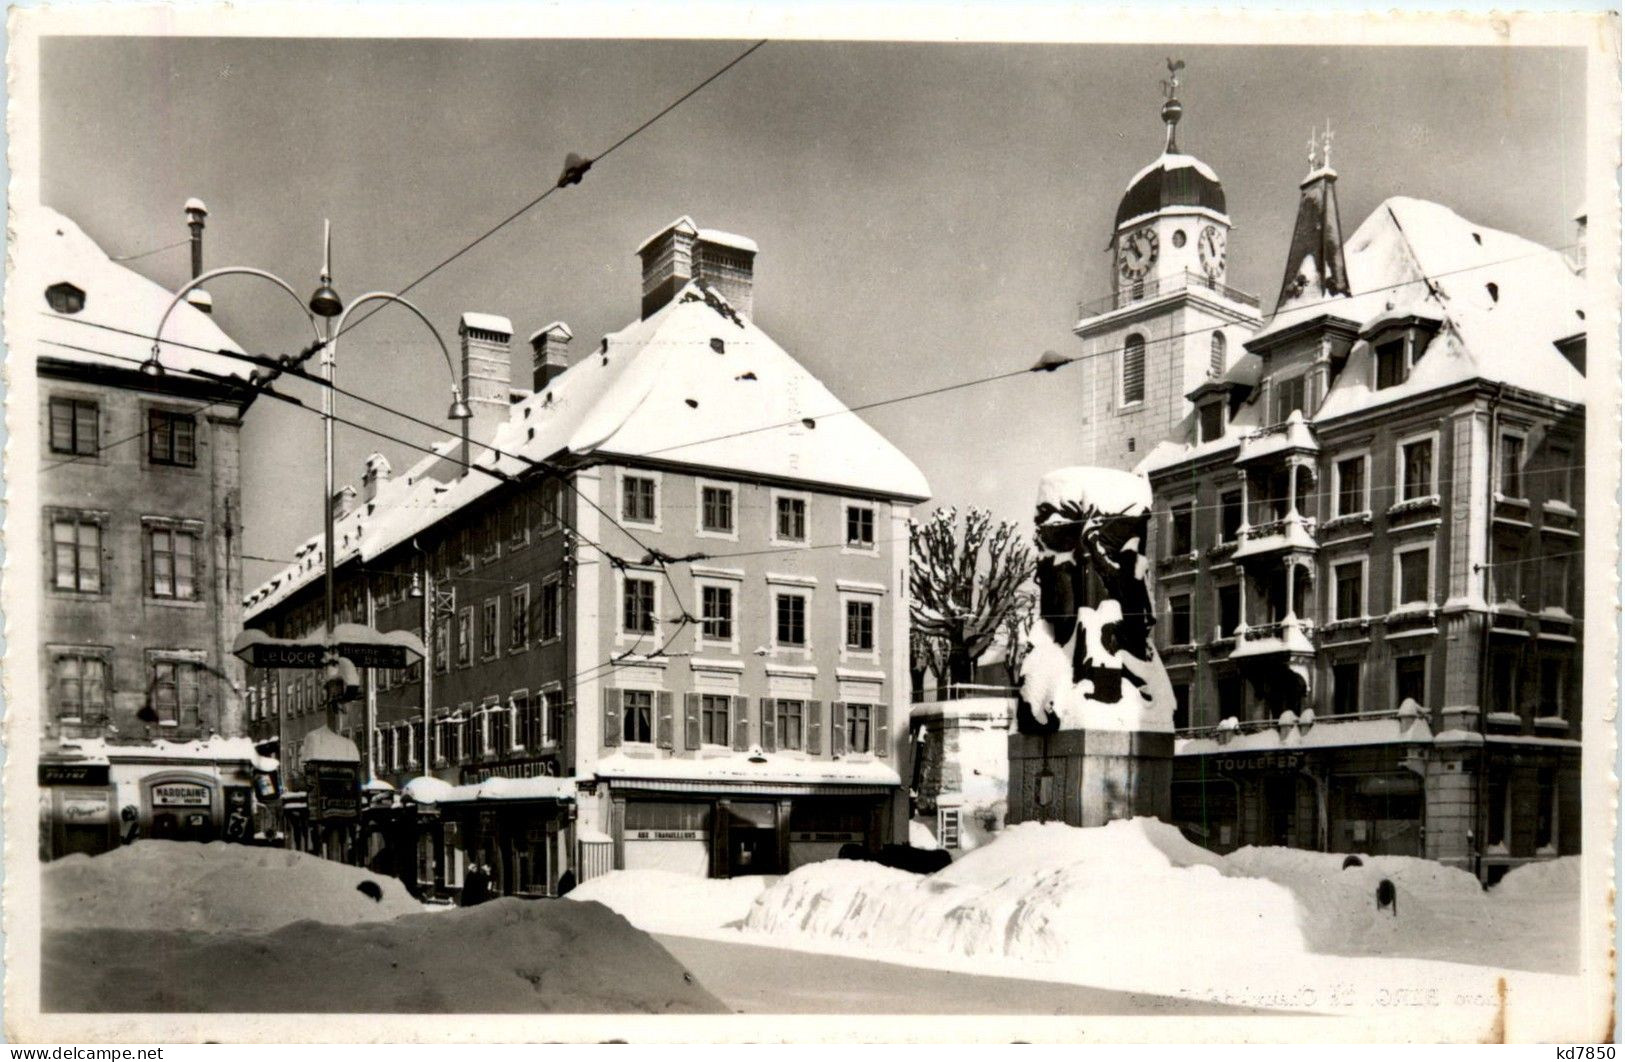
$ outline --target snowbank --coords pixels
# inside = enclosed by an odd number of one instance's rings
[[[870,863],[828,861],[800,868],[767,890],[745,920],[745,933],[777,938],[809,937],[895,951],[1054,963],[1107,960],[1121,980],[1152,984],[1163,982],[1170,955],[1189,966],[1230,966],[1238,956],[1271,957],[1305,952],[1289,890],[1258,878],[1225,878],[1214,865],[1217,858],[1185,841],[1173,827],[1142,818],[1086,830],[1055,824],[1025,823],[1005,830],[995,842],[968,854],[943,871],[926,878]]]
[[[292,850],[231,844],[145,840],[93,857],[73,854],[43,867],[44,923],[48,928],[265,932],[301,920],[335,924],[383,921],[421,910],[399,880]],[[356,890],[362,882],[375,882],[383,897],[376,901]]]
[[[601,904],[509,899],[442,914],[416,914],[391,921],[333,926],[303,920],[264,934],[95,929],[47,932],[43,942],[41,999],[44,1010],[77,1012],[462,1013],[719,1013],[726,1009],[653,939]]]
[[[927,822],[920,819],[912,819],[909,824],[908,844],[912,847],[929,850],[934,850],[940,847],[932,828]]]
[[[1577,855],[1526,864],[1510,870],[1490,892],[1492,899],[1527,899],[1552,897],[1577,898],[1580,891],[1581,860]]]
[[[776,878],[751,876],[712,880],[668,871],[646,869],[613,871],[578,885],[569,895],[568,900],[600,902],[623,916],[636,927],[645,931],[681,934],[720,928],[744,920],[754,902]]]

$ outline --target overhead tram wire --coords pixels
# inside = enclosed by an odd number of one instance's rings
[[[1080,362],[1123,353],[1125,347],[1112,347],[1063,359],[1052,364],[1022,368],[848,407],[819,415],[804,417],[724,434],[687,441],[650,451],[647,457],[691,447],[799,425],[812,421],[874,409],[1039,372],[1051,372]],[[1295,311],[1341,302],[1345,299],[1378,293],[1546,254],[1561,254],[1578,245],[1569,244],[1432,274],[1424,274],[1411,279],[1330,298],[1297,304],[1291,308]],[[1160,342],[1208,333],[1212,328],[1199,328],[1167,334],[1159,338]]]
[[[396,293],[403,296],[564,187],[578,183],[590,168],[645,131],[726,73],[768,42],[763,38],[755,43],[595,156],[585,159],[570,154],[564,171],[554,184],[474,239],[467,243],[401,289]],[[384,307],[380,306],[371,310],[343,329],[341,336],[354,330]]]
[[[1043,371],[1052,371],[1083,361],[1122,353],[1124,348],[1116,346],[1069,358],[1049,366],[1023,368],[860,404],[813,417],[802,418],[684,442],[650,451],[649,456],[797,425],[846,413],[850,414],[889,406]],[[332,387],[335,392],[441,432],[442,427],[338,386],[301,370],[297,359],[289,359],[293,364],[272,365],[270,360],[223,350],[216,350],[166,339],[165,343],[200,352],[233,357],[292,374],[319,385]],[[1299,310],[1338,303],[1345,299],[1372,294],[1546,254],[1561,254],[1577,245],[1571,244],[1553,248],[1545,248],[1510,257],[1421,276],[1404,281],[1299,304],[1292,309]],[[572,490],[624,533],[641,549],[648,553],[650,547],[570,483]],[[154,337],[97,322],[68,318],[59,319],[148,340]],[[510,457],[547,470],[546,464],[515,454],[508,454],[489,444],[477,443],[484,449],[500,457]],[[1163,339],[1170,340],[1204,333],[1210,330],[1203,328],[1168,334]],[[735,59],[735,64],[761,44],[764,40]],[[711,79],[726,71],[726,66]],[[624,143],[633,133],[616,144]]]
[[[437,458],[445,459],[445,455],[425,446],[361,423],[334,415],[335,422]],[[272,389],[266,389],[261,392],[267,396],[318,416],[323,414],[294,396],[284,394]],[[597,550],[617,566],[624,566],[630,563],[570,526],[569,531],[588,545]],[[53,340],[43,340],[47,343],[97,355],[138,364],[137,360],[108,352],[61,343]],[[472,471],[477,471],[503,482],[513,482],[513,477],[499,471],[471,463],[467,467]]]

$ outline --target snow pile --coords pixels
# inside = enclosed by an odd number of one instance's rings
[[[1162,985],[1170,955],[1191,966],[1232,966],[1240,956],[1256,963],[1305,952],[1290,891],[1259,879],[1223,877],[1216,857],[1186,842],[1173,827],[1145,818],[1083,830],[1057,824],[1022,823],[937,874],[924,877],[870,863],[828,861],[802,867],[770,888],[749,912],[744,931],[770,937],[807,937],[876,949],[1046,963],[1090,962],[1108,957],[1116,980]]]
[[[567,898],[576,901],[596,901],[619,913],[640,930],[681,934],[716,929],[743,921],[757,898],[777,879],[761,876],[709,879],[667,871],[644,869],[613,871],[578,885]]]
[[[93,857],[73,854],[43,867],[44,923],[48,928],[265,932],[301,920],[335,924],[383,921],[421,910],[399,880],[292,850],[231,844],[145,840]],[[376,901],[356,890],[362,882],[375,882],[383,896]]]
[[[1389,954],[1402,947],[1407,938],[1427,935],[1424,927],[1439,928],[1438,907],[1463,912],[1484,904],[1482,891],[1474,875],[1429,860],[1395,856],[1361,856],[1362,866],[1343,868],[1346,855],[1293,849],[1245,847],[1223,858],[1223,872],[1230,875],[1264,878],[1290,888],[1298,904],[1302,933],[1312,951],[1339,954]],[[1379,909],[1375,899],[1380,882],[1392,881],[1397,898],[1394,907]]]
[[[1525,864],[1509,871],[1489,892],[1494,900],[1519,900],[1553,898],[1577,898],[1580,893],[1581,860],[1577,855]]]
[[[930,825],[921,819],[913,819],[909,824],[908,843],[911,847],[928,850],[938,849],[940,845]]]
[[[93,1012],[440,1013],[720,1013],[726,1009],[653,939],[601,904],[509,899],[442,914],[421,913],[390,921],[333,926],[303,920],[264,934],[95,929],[47,932],[43,944],[41,1001],[46,1011]],[[259,887],[268,893],[279,879],[266,875]]]

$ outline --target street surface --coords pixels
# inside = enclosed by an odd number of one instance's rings
[[[657,933],[653,937],[696,977],[700,984],[737,1013],[1000,1014],[1063,1015],[1240,1015],[1263,1012],[1198,1001],[1067,984],[950,972],[847,957]]]

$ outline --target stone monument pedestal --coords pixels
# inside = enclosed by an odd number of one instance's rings
[[[1007,825],[1028,821],[1058,822],[1077,827],[1098,827],[1114,819],[1149,816],[1171,822],[1171,787],[1173,768],[1173,733],[1101,730],[1066,730],[1048,734],[1011,733],[1008,740],[1009,762]]]

